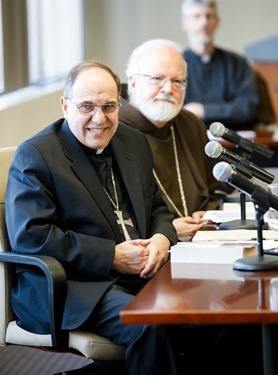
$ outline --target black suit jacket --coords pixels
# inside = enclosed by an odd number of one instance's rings
[[[81,145],[69,129],[67,121],[61,119],[46,128],[36,135],[19,146],[12,161],[7,188],[6,203],[6,219],[9,237],[13,251],[28,254],[41,254],[53,256],[63,264],[69,279],[67,296],[63,324],[63,329],[76,329],[87,319],[102,296],[115,279],[111,272],[115,246],[122,241],[111,205],[103,190],[102,186],[89,158]],[[172,243],[176,243],[176,232],[171,222],[173,218],[164,204],[153,178],[151,151],[145,138],[141,133],[124,125],[120,124],[110,143],[132,206],[141,238],[148,238],[155,233],[164,233]],[[40,273],[27,268],[18,267],[18,282],[13,291],[13,305],[21,326],[34,332],[44,333],[49,331],[47,308],[46,282]]]

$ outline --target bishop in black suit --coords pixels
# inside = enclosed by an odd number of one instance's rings
[[[114,342],[126,346],[126,365],[130,374],[135,375],[168,373],[177,374],[177,367],[167,327],[143,326],[124,326],[120,324],[119,313],[132,298],[135,292],[166,263],[170,246],[176,243],[177,237],[172,222],[173,218],[162,199],[153,177],[152,153],[143,134],[118,123],[120,84],[118,77],[105,65],[94,62],[84,62],[73,68],[69,74],[61,102],[64,118],[55,122],[24,142],[18,147],[10,168],[6,200],[6,222],[12,249],[15,253],[49,255],[59,260],[65,268],[68,278],[68,289],[63,319],[63,330],[71,330],[81,328],[89,329],[107,337]],[[14,287],[12,297],[13,307],[18,317],[18,324],[25,329],[41,334],[49,333],[46,281],[39,271],[24,266],[17,266],[17,282]]]

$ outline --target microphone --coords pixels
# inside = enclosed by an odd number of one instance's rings
[[[242,137],[235,132],[226,128],[221,122],[215,122],[211,124],[209,129],[213,136],[217,137],[221,137],[224,139],[236,144],[242,150],[250,155],[255,154],[262,157],[266,158],[271,159],[275,152],[266,146],[261,145]]]
[[[228,163],[224,162],[219,162],[214,166],[213,170],[213,174],[215,178],[219,181],[226,182],[235,187],[239,190],[255,200],[255,203],[266,208],[265,212],[268,210],[269,206],[277,210],[278,210],[278,197],[270,193],[258,185],[255,184],[243,175],[234,170]]]
[[[209,141],[205,147],[205,151],[206,155],[212,158],[217,158],[235,166],[238,171],[242,173],[247,177],[250,178],[254,176],[263,181],[270,184],[274,179],[274,175],[271,174],[258,166],[234,153],[222,147],[221,144],[215,141]]]

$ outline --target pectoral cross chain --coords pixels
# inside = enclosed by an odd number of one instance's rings
[[[117,224],[121,225],[124,236],[126,241],[131,240],[131,239],[127,230],[126,225],[133,227],[133,224],[131,219],[130,218],[125,220],[123,217],[123,214],[121,210],[119,210],[119,204],[116,186],[113,170],[111,167],[110,171],[111,173],[111,177],[115,198],[115,203],[112,198],[106,189],[103,186],[104,191],[106,194],[111,203],[116,210],[114,210],[114,212],[118,218],[117,223]]]
[[[130,218],[126,220],[123,218],[123,214],[122,211],[118,210],[115,210],[114,212],[118,218],[117,223],[121,225],[123,232],[124,235],[126,240],[131,240],[131,239],[127,230],[126,225],[133,227],[133,224],[131,219]]]

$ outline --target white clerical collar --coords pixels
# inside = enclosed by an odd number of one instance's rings
[[[211,59],[211,55],[209,54],[205,54],[201,56],[201,60],[203,64],[205,64],[209,63]]]
[[[104,149],[97,149],[96,153],[97,155],[102,153]]]

